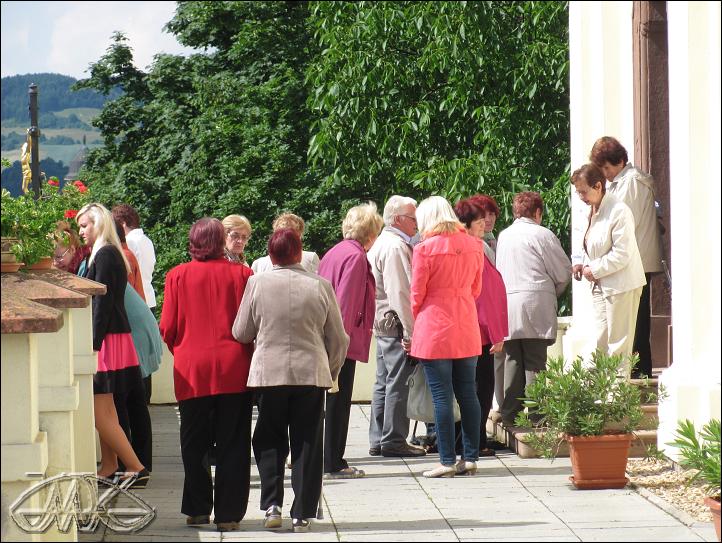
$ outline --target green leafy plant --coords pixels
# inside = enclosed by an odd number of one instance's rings
[[[679,421],[674,441],[666,444],[677,448],[681,456],[679,463],[684,468],[696,470],[694,476],[689,480],[688,484],[698,479],[702,480],[709,496],[720,501],[721,456],[720,451],[721,425],[719,419],[712,419],[702,427],[702,430],[698,433],[693,422],[689,420]]]
[[[626,358],[621,355],[610,356],[597,350],[592,356],[591,363],[585,364],[580,356],[567,367],[562,356],[547,361],[547,369],[539,373],[535,381],[527,386],[523,401],[529,412],[519,413],[515,422],[518,426],[533,427],[538,430],[527,435],[526,442],[545,457],[554,459],[565,436],[582,436],[601,435],[611,432],[629,433],[638,426],[644,415],[640,388],[619,375],[619,369]],[[634,355],[629,357],[629,365],[633,368],[639,359]]]
[[[36,200],[31,193],[14,198],[4,189],[2,193],[2,236],[15,238],[19,240],[10,247],[17,260],[29,265],[34,264],[44,257],[52,255],[55,241],[54,234],[58,220],[74,218],[78,210],[89,198],[88,188],[79,180],[68,184],[61,190],[57,178],[51,177],[42,188],[41,196]]]

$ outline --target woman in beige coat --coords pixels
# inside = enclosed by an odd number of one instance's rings
[[[294,531],[307,531],[310,519],[316,515],[322,484],[324,394],[338,376],[348,348],[349,339],[344,330],[340,310],[331,284],[316,274],[307,271],[301,266],[302,248],[300,237],[294,229],[284,228],[274,232],[268,243],[268,252],[274,266],[273,270],[250,278],[232,330],[235,338],[242,343],[256,342],[247,385],[256,388],[259,412],[252,443],[261,481],[261,509],[266,511],[264,526],[268,529],[281,527],[281,508],[283,501],[285,460],[288,454],[289,432],[292,464],[292,484],[294,499],[291,509]]]
[[[573,270],[574,278],[579,281],[583,277],[591,283],[596,329],[596,349],[611,355],[621,354],[629,355],[632,351],[639,302],[642,288],[646,283],[643,266],[636,240],[634,218],[629,207],[613,195],[606,192],[606,179],[601,169],[590,162],[572,174],[572,181],[581,200],[590,206],[589,224],[583,240],[584,264],[576,264]],[[620,369],[628,375],[629,367]]]

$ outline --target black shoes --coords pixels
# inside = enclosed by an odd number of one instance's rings
[[[381,447],[371,447],[368,452],[370,456],[380,456],[381,454]]]
[[[426,455],[426,450],[422,448],[411,445],[407,443],[394,447],[381,447],[381,455],[385,457],[418,457]]]

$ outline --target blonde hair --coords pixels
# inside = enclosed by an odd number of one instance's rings
[[[95,227],[96,233],[96,238],[88,262],[88,267],[92,264],[99,249],[108,244],[113,245],[119,252],[125,265],[127,273],[131,273],[131,267],[124,253],[120,240],[116,231],[115,223],[111,213],[108,209],[101,204],[97,203],[90,203],[81,208],[75,218],[78,223],[81,217],[88,214],[88,217]]]
[[[245,216],[236,214],[232,214],[225,217],[221,222],[226,231],[226,233],[232,229],[241,228],[247,229],[249,234],[252,232],[251,225],[249,221]]]
[[[276,218],[273,222],[272,228],[274,232],[283,228],[290,228],[294,230],[302,237],[305,230],[305,222],[301,217],[292,213],[283,213]]]
[[[344,239],[353,239],[364,245],[373,237],[377,236],[383,227],[384,224],[383,219],[378,213],[376,204],[371,202],[350,208],[342,224],[342,231]]]
[[[444,233],[449,233],[457,231],[463,227],[449,202],[444,198],[440,196],[432,196],[422,201],[417,208],[416,212],[416,216],[419,232],[424,237],[428,237]]]

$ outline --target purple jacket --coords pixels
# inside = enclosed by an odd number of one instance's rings
[[[362,362],[368,362],[371,337],[375,313],[375,282],[365,251],[360,243],[354,240],[343,240],[330,249],[320,261],[318,274],[329,281],[333,287],[340,307],[344,328],[350,338],[350,342],[346,358]]]

